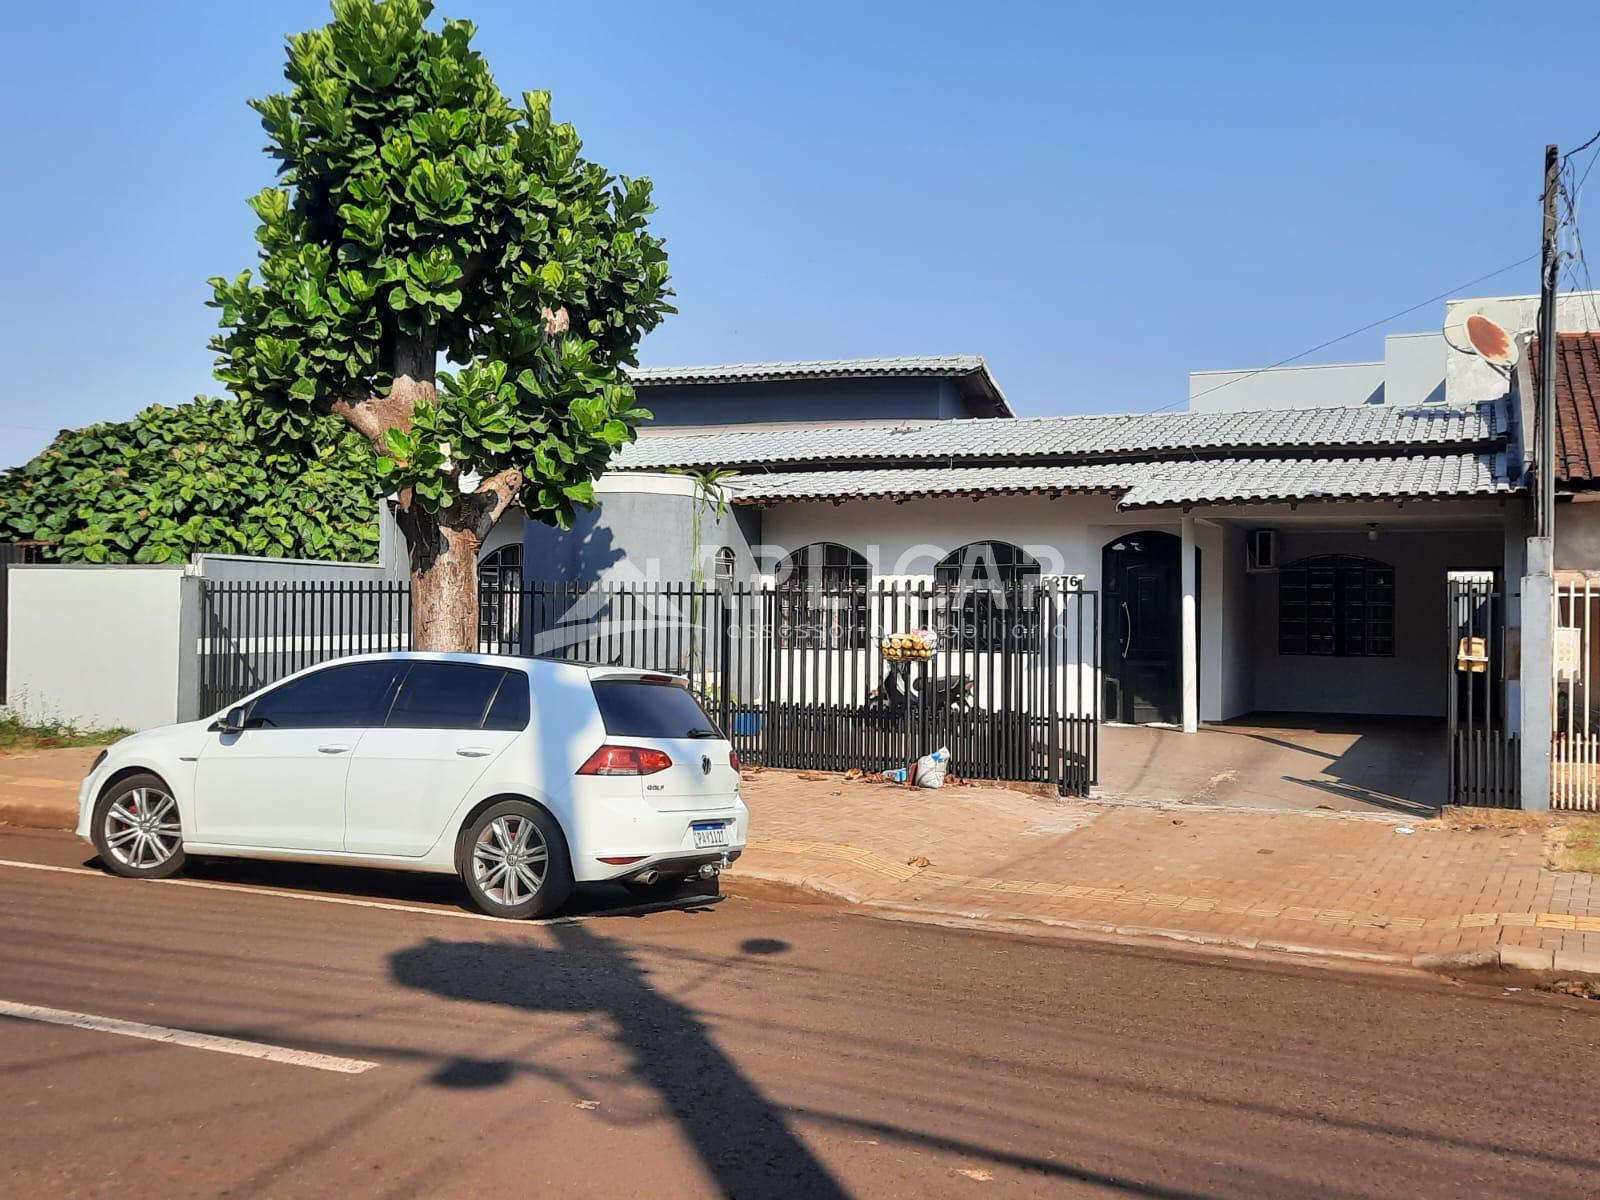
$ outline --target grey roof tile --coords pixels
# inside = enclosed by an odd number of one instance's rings
[[[1503,453],[1472,453],[1332,459],[1239,459],[1162,464],[1121,499],[1119,507],[1132,508],[1194,504],[1333,499],[1433,498],[1510,493],[1519,489],[1509,476]]]
[[[736,504],[755,504],[779,501],[1032,493],[1112,493],[1120,496],[1119,506],[1129,508],[1269,501],[1381,498],[1427,498],[1503,494],[1521,489],[1508,475],[1504,454],[1459,453],[1346,459],[1275,459],[1249,458],[1010,467],[1000,471],[990,467],[909,467],[758,473],[744,474],[726,482]]]
[[[962,419],[916,424],[819,427],[684,434],[649,433],[621,451],[612,465],[618,470],[694,466],[927,460],[1127,457],[1175,452],[1334,447],[1364,448],[1401,447],[1493,448],[1506,435],[1507,423],[1498,401],[1468,406],[1377,406],[1214,413],[1132,414],[1010,419]]]
[[[634,385],[729,383],[770,380],[899,377],[937,377],[972,374],[987,369],[983,357],[974,355],[951,356],[911,356],[837,360],[743,363],[693,366],[639,367],[626,370],[629,379]]]

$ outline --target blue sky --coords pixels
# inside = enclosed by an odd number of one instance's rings
[[[1183,401],[1188,370],[1264,365],[1536,251],[1542,145],[1576,146],[1600,125],[1587,52],[1600,42],[1600,8],[1565,8],[1557,45],[1536,46],[1534,28],[1501,4],[1248,4],[656,3],[529,4],[497,0],[444,0],[438,13],[471,18],[503,90],[552,89],[558,115],[577,124],[592,159],[654,180],[682,310],[644,344],[646,364],[981,352],[1020,412],[1139,411]],[[250,98],[279,87],[283,34],[325,21],[321,2],[164,2],[10,6],[0,202],[8,386],[0,403],[0,466],[32,455],[58,429],[220,390],[210,378],[208,275],[233,273],[252,262],[250,195],[272,179]],[[1323,352],[1322,361],[1378,357],[1380,329]],[[1469,293],[1530,292],[1537,270],[1528,264]],[[1441,304],[1397,323],[1404,330],[1437,326]]]

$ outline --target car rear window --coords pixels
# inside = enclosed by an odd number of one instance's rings
[[[607,733],[613,735],[678,739],[694,737],[721,737],[720,733],[692,694],[685,688],[676,684],[627,679],[603,679],[593,681],[593,690]]]

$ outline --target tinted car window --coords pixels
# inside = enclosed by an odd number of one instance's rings
[[[381,724],[384,706],[400,664],[393,661],[373,661],[330,667],[284,684],[260,697],[251,706],[246,723],[249,728],[302,729],[307,728],[357,728]]]
[[[440,662],[417,662],[412,664],[388,717],[387,726],[391,728],[481,729],[491,704],[508,672],[501,669]]]
[[[519,671],[503,671],[503,679],[483,723],[485,730],[519,731],[527,728],[530,718],[529,682],[526,673]]]
[[[593,690],[607,733],[614,735],[663,738],[720,737],[715,725],[687,689],[672,683],[658,683],[636,680],[595,680]]]

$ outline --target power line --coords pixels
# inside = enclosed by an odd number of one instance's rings
[[[1540,256],[1535,253],[1470,280],[1447,289],[1400,311],[1388,315],[1264,367],[1251,370],[1224,381],[1191,396],[1185,401],[1176,401],[1148,411],[1160,412],[1186,402],[1191,403],[1195,400],[1259,374],[1290,364],[1350,338],[1393,321],[1439,301],[1460,293],[1466,289],[1533,261]]]
[[[1563,154],[1561,160],[1563,164],[1572,157],[1600,141],[1600,130],[1598,130],[1589,139],[1574,149]]]
[[[1582,177],[1574,182],[1575,170],[1570,165],[1563,168],[1563,177],[1560,184],[1561,198],[1565,202],[1566,214],[1562,224],[1569,230],[1573,251],[1565,254],[1567,274],[1573,285],[1573,291],[1582,295],[1594,329],[1600,330],[1600,309],[1597,309],[1592,279],[1582,241],[1578,215],[1578,202],[1584,182],[1600,153],[1598,148]],[[1578,276],[1579,267],[1582,272],[1582,282]]]

